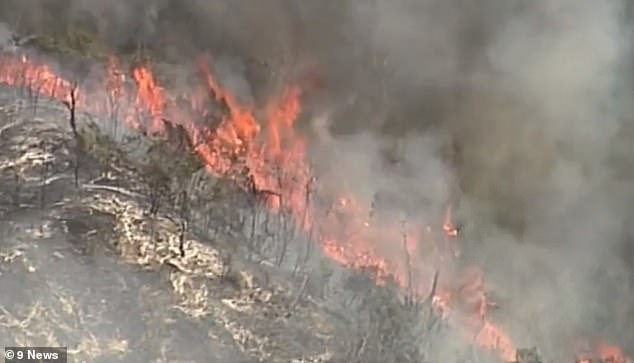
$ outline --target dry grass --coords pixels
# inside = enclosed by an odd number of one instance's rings
[[[112,141],[86,132],[96,132],[96,128],[86,128],[83,138],[92,144],[87,150],[100,152],[98,174],[112,176],[121,186],[109,188],[83,188],[72,196],[48,203],[45,208],[26,204],[21,211],[36,216],[27,223],[18,222],[8,243],[0,244],[0,271],[6,271],[22,279],[28,293],[20,305],[0,303],[0,334],[14,345],[68,346],[70,354],[78,360],[92,361],[100,357],[119,357],[123,359],[141,344],[159,355],[162,361],[173,361],[170,350],[174,345],[170,332],[176,321],[188,321],[207,330],[204,339],[211,344],[232,345],[250,357],[277,362],[314,362],[289,347],[295,337],[292,332],[299,327],[315,333],[323,343],[332,338],[324,317],[300,306],[295,306],[291,322],[289,307],[295,298],[292,292],[273,284],[262,285],[257,266],[251,267],[238,256],[229,256],[237,251],[219,234],[215,241],[203,240],[189,232],[181,250],[178,218],[171,214],[169,208],[155,216],[148,216],[148,200],[141,194],[144,189],[136,185],[146,179],[120,152],[107,149],[117,146]],[[59,239],[70,241],[76,239],[84,245],[97,244],[103,249],[111,248],[122,272],[114,272],[122,285],[108,287],[130,296],[137,301],[145,328],[141,337],[130,337],[120,330],[103,333],[103,323],[108,320],[103,307],[86,302],[86,297],[69,288],[73,281],[64,280],[62,286],[47,273],[58,263],[66,264],[75,260],[74,252],[50,250],[47,244]],[[42,185],[42,166],[47,163],[59,166],[48,178],[72,172],[71,134],[63,129],[64,122],[53,123],[43,120],[18,119],[0,125],[2,141],[0,156],[0,176],[6,179],[16,170],[25,188],[36,194]],[[125,286],[134,271],[152,276],[154,283],[144,285],[137,290]],[[68,216],[74,216],[83,227],[79,237],[71,237]],[[101,252],[92,248],[87,258],[98,259]],[[111,220],[112,226],[98,225],[99,217]],[[318,344],[322,352],[309,353],[317,357],[323,353],[323,344]]]

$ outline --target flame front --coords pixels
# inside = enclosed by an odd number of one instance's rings
[[[374,226],[369,217],[370,211],[365,210],[351,195],[340,195],[336,203],[328,208],[310,204],[310,194],[317,190],[306,153],[306,140],[295,131],[295,123],[301,111],[301,88],[289,85],[265,107],[264,120],[257,120],[251,108],[239,102],[235,96],[221,86],[211,70],[208,57],[202,57],[198,64],[205,87],[200,91],[186,95],[193,109],[203,116],[202,105],[206,95],[226,106],[228,113],[213,130],[199,126],[170,94],[167,90],[161,87],[149,67],[142,66],[134,68],[131,73],[136,87],[126,87],[126,77],[115,58],[111,58],[105,72],[106,101],[85,89],[79,89],[79,106],[86,111],[106,115],[115,120],[122,120],[131,128],[144,129],[153,134],[160,134],[164,131],[163,118],[173,118],[184,127],[193,141],[195,149],[210,172],[231,177],[238,166],[234,155],[242,155],[256,189],[275,192],[276,197],[267,202],[272,209],[289,211],[299,226],[311,235],[316,235],[323,250],[334,261],[356,268],[370,267],[376,270],[380,282],[391,276],[401,285],[422,293],[428,290],[429,279],[409,287],[413,282],[402,262],[380,256],[371,240],[402,235],[405,249],[410,255],[418,254],[424,239],[434,239],[434,228],[428,226],[423,234],[400,224]],[[486,348],[497,350],[505,361],[515,360],[515,347],[509,336],[488,318],[488,310],[493,304],[488,301],[481,271],[474,269],[463,277],[459,286],[441,286],[433,300],[448,319],[463,329],[465,336]],[[60,77],[48,66],[23,57],[5,56],[0,59],[0,82],[64,101],[73,89],[73,83]],[[454,239],[459,233],[452,219],[452,209],[448,207],[442,229],[445,242],[452,242],[450,257],[457,257],[458,251]],[[621,352],[604,346],[601,354],[624,358]],[[432,276],[434,270],[430,268],[426,271]],[[139,119],[149,119],[144,125]]]

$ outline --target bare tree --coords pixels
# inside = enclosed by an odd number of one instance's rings
[[[32,81],[29,86],[29,101],[33,117],[37,115],[39,100],[40,93],[43,86],[47,79],[41,79],[39,73],[37,79]]]
[[[181,191],[180,200],[180,209],[179,213],[180,217],[179,242],[179,249],[181,257],[185,257],[185,251],[184,246],[186,238],[187,229],[189,222],[188,196],[187,190],[185,189]]]
[[[78,93],[78,83],[73,83],[69,92],[68,99],[63,101],[63,103],[67,108],[69,112],[69,124],[74,135],[75,139],[79,139],[79,135],[77,130],[76,119],[76,112]]]
[[[179,239],[179,249],[180,257],[185,257],[186,252],[185,250],[185,246],[186,236],[188,224],[186,220],[182,219],[180,220]]]
[[[146,168],[146,172],[148,177],[148,181],[147,185],[148,189],[150,202],[149,215],[151,219],[150,224],[150,235],[154,236],[155,221],[161,206],[169,197],[171,192],[170,187],[170,178],[163,169],[159,166],[158,161],[151,161]]]
[[[147,168],[148,182],[150,204],[149,215],[156,216],[159,211],[162,202],[167,190],[168,190],[169,178],[158,164],[156,161],[151,161]]]
[[[292,312],[299,303],[304,296],[309,280],[309,274],[304,274],[304,276],[301,283],[295,298],[293,300],[288,309],[290,311],[288,312]]]
[[[279,247],[276,263],[277,266],[281,266],[286,258],[287,250],[291,237],[288,230],[289,221],[292,217],[289,213],[284,191],[286,186],[284,182],[284,172],[283,168],[276,166],[275,169],[277,176],[277,185],[279,192],[279,205],[278,216],[277,237],[281,244]]]
[[[13,172],[14,180],[14,185],[13,202],[15,207],[19,206],[20,202],[20,190],[21,192],[20,185],[21,185],[20,180],[20,175],[18,170],[15,166],[11,168]]]
[[[248,189],[251,196],[250,200],[251,216],[251,221],[249,233],[249,237],[247,243],[247,260],[250,260],[255,247],[256,241],[255,242],[257,224],[259,213],[259,200],[257,196],[257,187],[254,176],[251,174],[248,181]]]
[[[296,262],[293,271],[293,275],[295,275],[299,269],[300,265],[305,267],[308,262],[312,250],[314,226],[311,223],[310,227],[307,226],[309,213],[311,206],[311,198],[316,180],[313,176],[306,182],[305,189],[304,209],[302,213],[301,230],[307,233],[304,255],[302,260],[300,263],[300,257],[299,252],[296,258]]]
[[[248,204],[251,211],[250,225],[248,230],[249,234],[247,247],[248,251],[248,259],[252,258],[252,255],[256,253],[261,254],[266,254],[266,248],[265,241],[271,236],[274,240],[278,240],[280,236],[280,230],[279,228],[274,232],[270,230],[270,219],[275,212],[264,211],[262,207],[275,201],[280,205],[283,201],[281,193],[275,191],[264,189],[260,189],[257,184],[253,173],[248,169],[244,171],[247,173],[246,182],[246,188],[249,195]],[[264,226],[263,235],[257,235],[258,226],[258,222]],[[279,215],[276,215],[277,226],[279,227]],[[262,215],[264,216],[264,221],[259,222]]]
[[[416,299],[415,294],[413,290],[413,278],[411,258],[408,247],[408,237],[406,221],[404,219],[402,223],[403,227],[402,241],[405,260],[405,266],[407,275],[407,284],[406,289],[405,304],[409,306],[414,304],[414,300]]]
[[[74,174],[74,184],[77,189],[79,185],[79,172],[81,156],[83,152],[83,146],[77,129],[76,120],[76,113],[78,93],[78,87],[77,83],[73,83],[68,96],[68,99],[63,101],[63,103],[69,111],[69,124],[75,140],[75,151]]]

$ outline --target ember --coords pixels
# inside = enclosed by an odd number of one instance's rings
[[[308,203],[306,191],[315,181],[311,174],[306,149],[307,142],[293,127],[301,111],[302,88],[292,85],[287,87],[266,106],[264,120],[257,120],[252,109],[240,103],[236,97],[222,87],[212,72],[208,58],[202,57],[198,64],[202,80],[206,86],[187,95],[193,109],[200,111],[199,118],[204,118],[200,100],[210,96],[226,106],[229,114],[213,129],[203,127],[195,120],[188,119],[189,111],[183,109],[169,91],[161,86],[148,66],[137,67],[131,72],[135,87],[126,87],[126,72],[121,70],[116,59],[112,58],[105,71],[106,101],[84,89],[79,89],[78,106],[86,111],[107,116],[111,119],[124,121],[128,127],[147,130],[151,134],[161,134],[164,130],[163,118],[174,120],[189,134],[197,152],[210,172],[232,177],[247,166],[255,189],[271,191],[280,197],[270,201],[269,206],[276,210],[287,209],[306,232],[319,231],[319,241],[324,252],[334,260],[342,264],[357,268],[374,267],[380,282],[390,275],[405,288],[412,283],[402,262],[382,256],[375,251],[373,240],[385,235],[398,236],[404,235],[403,242],[408,254],[413,254],[422,247],[422,239],[435,239],[436,228],[428,225],[425,233],[418,233],[399,222],[386,229],[384,223],[376,227],[368,219],[372,212],[366,210],[350,195],[340,195],[337,203],[326,210]],[[482,347],[498,351],[502,359],[509,362],[516,360],[516,348],[510,337],[488,317],[488,310],[495,305],[485,294],[484,278],[479,270],[473,269],[454,285],[440,285],[433,300],[450,322],[463,329],[465,336]],[[57,75],[49,66],[26,57],[4,56],[0,58],[0,82],[42,95],[65,100],[73,88],[73,83]],[[448,206],[441,232],[450,252],[444,259],[458,257],[459,251],[456,239],[460,229],[454,224],[451,206]],[[606,361],[627,362],[620,349],[600,344],[595,351]],[[432,273],[411,288],[420,293],[428,293]],[[343,217],[331,217],[334,212]]]

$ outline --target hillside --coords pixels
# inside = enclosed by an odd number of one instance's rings
[[[1,199],[3,228],[1,288],[3,292],[0,320],[3,341],[15,345],[67,345],[77,358],[92,361],[110,361],[145,362],[158,359],[188,361],[248,361],[243,357],[264,358],[271,362],[324,354],[332,335],[327,330],[333,319],[298,303],[290,306],[297,297],[293,292],[260,282],[260,268],[243,263],[223,232],[212,238],[190,232],[184,237],[182,255],[179,249],[180,224],[174,212],[166,210],[151,218],[148,214],[148,199],[142,191],[147,188],[146,177],[125,159],[117,159],[114,143],[110,160],[104,155],[83,154],[76,189],[73,180],[75,142],[67,128],[64,110],[43,102],[45,109],[34,115],[29,107],[7,99],[8,90],[3,90],[2,122]],[[282,329],[284,334],[271,334]]]
[[[239,227],[232,228],[242,205],[249,206],[249,195],[230,181],[223,181],[194,166],[187,177],[196,181],[188,197],[206,210],[192,206],[186,225],[178,203],[166,196],[156,215],[151,211],[153,190],[161,187],[167,195],[175,195],[178,176],[171,180],[160,167],[188,159],[188,151],[171,146],[162,140],[130,135],[119,144],[100,131],[91,115],[78,114],[79,138],[75,140],[68,124],[68,112],[60,103],[42,97],[36,108],[15,89],[3,88],[1,112],[0,205],[2,232],[0,289],[5,292],[0,301],[0,333],[4,341],[14,345],[66,345],[77,361],[166,362],[309,362],[370,361],[372,355],[400,362],[412,343],[426,341],[426,347],[416,347],[417,354],[450,354],[432,346],[432,341],[449,333],[437,319],[426,320],[427,310],[404,304],[392,288],[375,286],[371,273],[343,268],[314,251],[310,258],[319,268],[310,268],[310,262],[290,272],[248,252],[248,238]],[[166,158],[165,147],[174,159],[171,163],[152,164],[154,152]],[[413,314],[417,317],[412,327],[403,325]],[[134,155],[124,150],[147,150]]]
[[[599,51],[577,54],[578,33],[564,26],[569,20],[545,0],[517,9],[504,0],[488,0],[467,10],[459,0],[321,3],[276,0],[255,5],[251,1],[101,0],[6,0],[0,8],[0,290],[13,292],[0,296],[0,337],[16,345],[67,345],[76,361],[167,362],[326,362],[335,363],[536,362],[631,363],[632,269],[630,218],[634,193],[631,170],[629,87],[620,75],[630,60],[629,47],[618,47],[615,7],[580,0],[575,17],[590,16],[589,38]],[[579,68],[560,69],[562,58],[580,60]],[[531,33],[536,21],[549,23],[538,36]],[[520,30],[506,24],[506,18],[517,18]],[[531,44],[541,50],[524,54]]]

